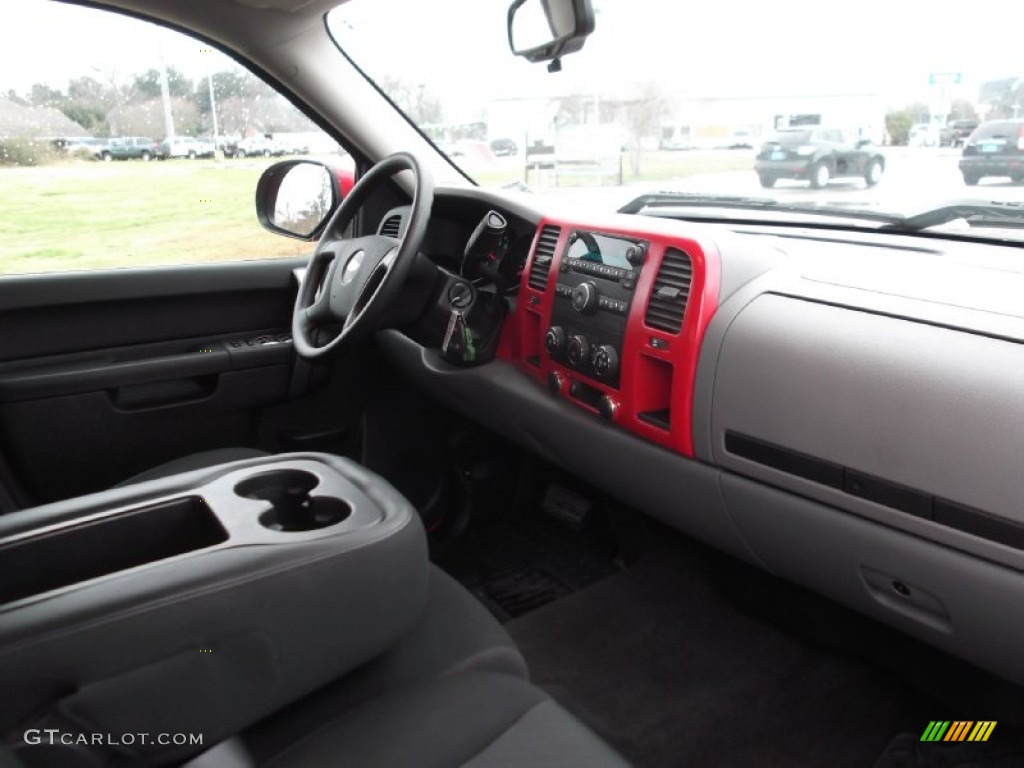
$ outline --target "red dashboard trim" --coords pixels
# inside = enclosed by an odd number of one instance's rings
[[[559,373],[564,381],[558,396],[596,414],[593,408],[574,398],[569,391],[572,382],[578,381],[609,395],[618,406],[612,421],[618,426],[645,439],[688,456],[693,456],[692,413],[696,366],[704,333],[717,308],[721,274],[720,254],[712,241],[702,236],[680,236],[666,232],[666,222],[652,222],[650,227],[611,225],[605,221],[544,219],[538,226],[523,273],[516,310],[504,327],[497,356],[512,362],[545,386],[551,373]],[[650,245],[629,312],[622,353],[620,386],[618,390],[551,360],[544,349],[543,339],[551,321],[557,278],[567,238],[573,229],[587,229],[649,241]],[[691,258],[693,272],[690,293],[680,333],[672,334],[647,327],[644,322],[649,297],[667,247],[679,248]],[[528,281],[541,231],[550,224],[561,228],[548,276],[546,289],[542,292],[529,287]],[[640,419],[640,413],[665,409],[671,411],[668,430]]]

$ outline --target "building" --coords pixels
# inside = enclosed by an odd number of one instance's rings
[[[847,94],[755,96],[681,96],[670,100],[666,115],[661,122],[660,145],[666,149],[746,147],[756,146],[776,129],[809,125],[825,125],[842,129],[850,135],[880,144],[885,142],[885,101],[880,95],[867,93],[847,93]]]
[[[4,97],[0,97],[0,139],[23,138],[32,138],[46,140],[89,137],[90,133],[80,125],[69,118],[56,108],[48,107],[24,106]]]

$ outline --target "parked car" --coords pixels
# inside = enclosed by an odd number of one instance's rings
[[[1009,177],[1015,182],[1024,181],[1024,119],[1005,119],[986,122],[973,131],[965,143],[959,165],[965,184],[974,186],[984,177]]]
[[[159,150],[159,159],[180,158],[195,159],[201,157],[212,157],[215,152],[215,143],[210,139],[190,137],[176,137],[172,139],[167,139],[161,143]]]
[[[235,146],[235,156],[244,158],[249,157],[262,156],[267,157],[284,154],[281,148],[276,142],[266,136],[255,136],[239,140]]]
[[[518,147],[515,141],[506,138],[492,140],[490,143],[490,148],[493,154],[498,157],[514,156],[518,154]]]
[[[832,178],[849,177],[863,177],[867,186],[874,186],[880,180],[885,168],[885,158],[865,140],[852,141],[839,129],[816,127],[779,130],[761,146],[755,166],[761,185],[766,188],[772,188],[778,179],[785,178],[809,181],[812,188],[819,189],[825,187]]]
[[[101,152],[102,159],[108,161],[116,159],[120,160],[129,159],[139,159],[147,161],[160,156],[160,145],[151,138],[145,137],[117,137],[110,139],[108,144]]]
[[[274,154],[308,154],[310,150],[308,139],[300,135],[284,134],[274,134],[270,140],[275,149]]]
[[[959,147],[964,145],[972,132],[979,127],[980,123],[975,119],[961,119],[952,122],[946,127],[952,131],[952,135],[950,145],[954,147]]]
[[[89,157],[93,159],[101,159],[104,150],[108,144],[108,139],[96,137],[77,137],[61,141],[61,149],[67,154],[72,155]]]

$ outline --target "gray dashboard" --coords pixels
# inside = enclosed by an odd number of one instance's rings
[[[499,361],[475,368],[456,368],[393,330],[379,336],[384,352],[409,378],[445,403],[680,530],[780,576],[786,577],[1019,683],[1024,683],[1024,601],[1024,512],[1022,506],[1024,444],[1024,301],[1024,260],[1018,248],[891,235],[769,228],[742,231],[707,226],[721,257],[719,305],[704,333],[694,385],[692,421],[694,456],[689,458],[650,444],[554,396],[515,365]]]

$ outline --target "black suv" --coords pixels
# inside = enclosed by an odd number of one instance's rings
[[[951,131],[950,144],[954,147],[960,147],[964,145],[973,131],[979,127],[979,121],[974,119],[962,119],[953,121],[948,124],[947,129]]]
[[[1024,119],[1005,119],[985,122],[972,133],[965,143],[959,165],[964,181],[967,185],[975,185],[986,176],[1010,177],[1014,182],[1024,181]]]
[[[851,142],[841,130],[818,127],[779,130],[763,144],[757,158],[755,169],[763,187],[770,188],[781,178],[808,180],[812,188],[819,189],[825,187],[833,177],[862,177],[868,186],[874,186],[880,180],[885,168],[885,157],[868,146],[870,142],[862,140]]]

